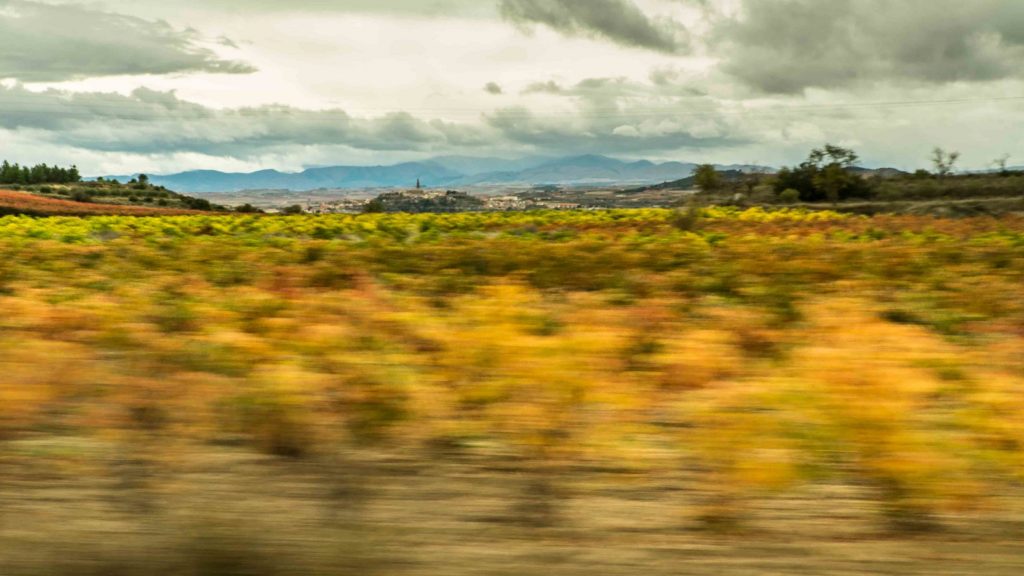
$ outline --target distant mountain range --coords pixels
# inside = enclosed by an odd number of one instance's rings
[[[864,176],[871,176],[884,179],[905,176],[909,174],[908,172],[895,168],[888,167],[878,168],[866,168],[858,166],[854,166],[847,168],[848,171]]]
[[[191,171],[166,175],[149,175],[151,183],[184,193],[233,192],[248,190],[284,190],[301,191],[321,189],[352,189],[413,187],[418,179],[427,188],[492,185],[588,185],[652,184],[685,178],[691,175],[697,164],[680,162],[625,161],[598,155],[586,155],[561,158],[536,157],[511,160],[457,156],[438,157],[428,161],[404,163],[387,166],[339,166],[312,168],[296,173],[265,170],[249,173],[230,173],[208,170]],[[761,166],[720,166],[724,170],[756,170]],[[135,176],[107,176],[124,182]]]

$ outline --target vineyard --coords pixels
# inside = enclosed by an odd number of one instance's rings
[[[305,216],[0,217],[0,574],[124,574],[143,557],[151,574],[337,574],[324,567],[350,566],[353,574],[494,574],[537,573],[755,574],[751,557],[779,573],[1017,574],[1024,556],[1024,219],[845,215],[824,211],[708,208],[554,212]],[[183,548],[199,565],[176,564]],[[252,550],[244,559],[224,551]]]
[[[65,216],[113,215],[136,216],[152,216],[182,214],[200,214],[198,211],[165,208],[88,203],[56,198],[50,198],[24,192],[0,190],[0,215]]]

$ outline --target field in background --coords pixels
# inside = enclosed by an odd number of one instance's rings
[[[845,215],[824,211],[706,208],[678,212],[666,210],[279,217],[227,216],[0,218],[0,573],[5,575],[118,574],[761,574],[766,573],[1019,574],[1024,560],[1024,219]]]
[[[18,191],[0,190],[0,215],[59,216],[119,215],[130,216],[147,216],[201,214],[201,211],[176,208],[151,207],[83,202],[66,199],[46,197],[31,193]]]

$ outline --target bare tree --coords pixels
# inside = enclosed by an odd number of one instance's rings
[[[933,151],[932,156],[932,162],[935,168],[937,176],[941,179],[953,173],[954,166],[960,157],[960,153],[956,151],[947,152],[937,146]]]
[[[992,164],[998,169],[1001,175],[1005,175],[1009,173],[1007,166],[1010,156],[1009,154],[1006,154],[994,160]]]

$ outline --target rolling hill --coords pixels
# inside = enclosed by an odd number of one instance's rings
[[[0,215],[61,216],[121,215],[128,216],[161,216],[195,214],[203,214],[204,212],[193,210],[93,203],[51,198],[25,192],[5,190],[0,190]]]

